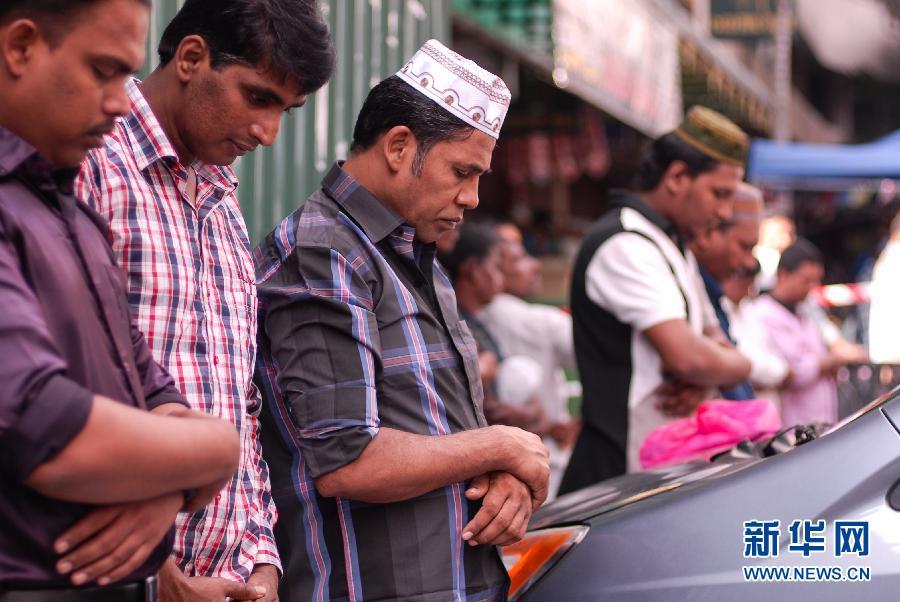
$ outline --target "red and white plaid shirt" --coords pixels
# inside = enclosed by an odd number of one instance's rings
[[[196,205],[192,205],[186,196],[187,172],[139,89],[137,79],[128,83],[132,112],[120,120],[104,146],[89,153],[76,184],[76,194],[109,220],[117,259],[129,275],[129,301],[157,361],[169,371],[193,408],[234,422],[241,437],[241,453],[238,470],[229,483],[204,510],[188,516],[180,513],[176,521],[175,558],[186,574],[246,580],[257,563],[281,566],[272,530],[276,516],[266,464],[262,458],[258,432],[259,393],[251,382],[256,350],[256,292],[250,242],[235,194],[237,180],[232,168],[193,163],[197,176]]]

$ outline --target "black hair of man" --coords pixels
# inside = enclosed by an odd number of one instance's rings
[[[415,175],[421,175],[425,157],[434,145],[440,142],[466,139],[474,132],[474,128],[452,114],[396,76],[392,76],[378,83],[369,93],[359,113],[354,129],[351,153],[367,150],[373,146],[382,134],[397,126],[405,126],[409,128],[416,140],[417,144],[412,170]]]
[[[669,133],[655,140],[647,150],[644,155],[635,178],[635,188],[641,192],[648,192],[654,190],[660,183],[667,169],[676,161],[681,161],[686,165],[688,174],[692,177],[696,177],[701,174],[716,169],[720,163],[718,160],[698,150],[684,142],[675,133]]]
[[[50,47],[55,47],[72,27],[73,23],[85,9],[104,0],[1,0],[0,5],[0,24],[8,23],[18,19],[30,19],[43,29],[43,33]],[[151,0],[134,0],[148,8],[151,4]]]
[[[460,228],[460,233],[458,241],[452,251],[439,257],[440,264],[446,269],[452,283],[457,280],[462,266],[472,258],[479,263],[485,260],[494,248],[501,242],[494,230],[489,224],[466,222]]]
[[[794,243],[783,251],[780,257],[777,270],[786,272],[793,273],[805,263],[810,262],[820,265],[824,265],[824,258],[820,250],[810,242],[804,239],[798,238]]]
[[[163,32],[158,48],[161,67],[170,62],[182,40],[189,35],[200,35],[209,47],[211,67],[217,68],[235,64],[274,71],[279,77],[297,82],[303,94],[313,93],[328,81],[334,69],[335,53],[330,33],[315,0],[187,0]]]

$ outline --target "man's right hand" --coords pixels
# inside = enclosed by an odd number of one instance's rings
[[[221,602],[227,599],[242,601],[258,600],[266,596],[265,588],[220,578],[202,577],[186,577],[170,557],[159,571],[158,596],[158,602]]]
[[[549,452],[539,436],[515,427],[497,425],[489,428],[493,429],[499,433],[497,440],[503,457],[507,459],[505,463],[505,470],[528,486],[531,491],[533,511],[535,510],[546,500],[550,473]]]

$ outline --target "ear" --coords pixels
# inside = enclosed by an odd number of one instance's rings
[[[708,249],[712,236],[712,228],[704,228],[695,234],[692,242],[702,254]]]
[[[25,72],[34,55],[35,47],[40,43],[45,43],[35,22],[29,19],[18,19],[5,26],[0,34],[0,54],[2,54],[3,65],[10,76],[14,78],[20,78]]]
[[[665,190],[670,196],[676,197],[680,197],[690,184],[691,178],[689,173],[687,164],[682,161],[677,160],[672,162],[666,170],[662,179],[662,183]]]
[[[415,155],[417,144],[415,137],[409,128],[401,125],[402,126],[395,126],[389,130],[382,136],[381,145],[385,160],[389,168],[392,173],[398,173],[407,168],[412,161]]]
[[[465,260],[458,268],[459,277],[469,279],[473,277],[473,274],[477,273],[480,264],[476,258],[472,257]]]
[[[201,67],[210,65],[210,56],[208,44],[200,35],[189,35],[182,39],[177,48],[172,61],[178,79],[183,83],[188,83],[194,76],[194,75]]]

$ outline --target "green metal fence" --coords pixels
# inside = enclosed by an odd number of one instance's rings
[[[369,89],[379,81],[397,71],[408,57],[427,39],[436,38],[449,44],[450,28],[450,0],[324,0],[320,4],[332,31],[337,52],[337,68],[329,84],[313,96],[303,108],[284,118],[278,138],[272,147],[258,150],[235,163],[240,181],[239,196],[252,241],[258,241],[283,217],[298,206],[319,184],[321,178],[335,159],[346,157],[355,118]],[[155,0],[148,44],[148,70],[157,64],[155,48],[161,32],[183,2],[179,0]]]

